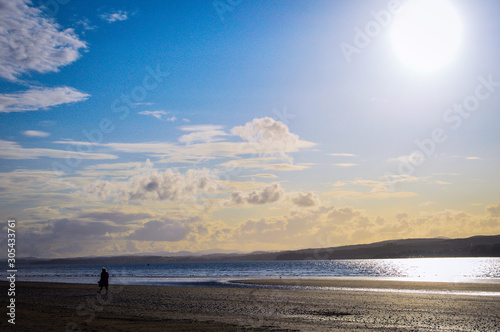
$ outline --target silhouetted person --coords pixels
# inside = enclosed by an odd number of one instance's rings
[[[106,290],[106,295],[108,292],[108,285],[109,275],[105,268],[103,266],[99,282],[98,282],[100,289],[98,292],[101,293],[103,288],[104,286]]]

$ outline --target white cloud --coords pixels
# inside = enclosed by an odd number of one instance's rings
[[[261,205],[275,202],[279,200],[283,197],[285,192],[283,188],[278,184],[273,184],[259,190],[255,190],[249,193],[244,193],[240,191],[235,192],[231,193],[229,201],[230,205],[248,204],[257,205]]]
[[[83,101],[87,99],[89,95],[69,87],[59,87],[55,88],[32,88],[26,91],[8,94],[0,94],[0,113],[19,112],[45,110],[50,107],[70,103]]]
[[[92,31],[97,30],[98,26],[94,25],[93,26],[91,22],[88,18],[84,18],[79,20],[75,23],[75,25],[80,27],[84,30],[88,31]]]
[[[331,155],[329,156],[342,157],[354,157],[358,155],[347,153],[332,153],[328,155]]]
[[[249,175],[245,177],[252,177],[269,178],[277,178],[277,176],[273,174],[266,173],[262,173],[262,174]]]
[[[114,184],[108,181],[98,180],[92,183],[92,184],[85,188],[85,193],[91,195],[95,196],[102,199],[106,199],[108,197],[114,192],[116,191],[116,188]]]
[[[113,155],[107,154],[94,153],[76,152],[61,150],[41,148],[23,148],[18,143],[10,141],[0,140],[0,159],[13,159],[17,160],[30,159],[37,159],[41,157],[56,158],[62,159],[70,157],[95,160],[104,159],[116,159],[117,157]]]
[[[419,194],[412,192],[390,192],[383,188],[385,187],[376,187],[370,192],[364,192],[344,190],[337,190],[325,193],[326,196],[337,198],[358,200],[359,199],[379,199],[400,198],[404,198],[417,197]]]
[[[127,181],[111,183],[104,181],[104,183],[98,187],[92,186],[93,193],[97,195],[106,196],[114,189],[120,193],[125,199],[130,201],[137,200],[172,201],[172,202],[189,201],[195,200],[199,194],[212,193],[218,189],[219,185],[213,173],[207,169],[199,169],[201,170],[189,169],[186,173],[181,173],[175,170],[169,169],[161,171],[140,170],[140,174],[130,177]],[[103,193],[98,190],[102,188]]]
[[[295,164],[285,163],[272,163],[279,160],[279,158],[273,157],[257,157],[259,158],[236,159],[225,162],[220,164],[220,166],[229,169],[233,169],[242,168],[249,169],[258,168],[266,170],[287,171],[297,171],[307,169],[314,164],[308,163]]]
[[[242,126],[237,126],[231,129],[231,134],[236,135],[248,142],[255,143],[254,147],[257,150],[253,153],[268,154],[278,154],[283,155],[289,152],[295,152],[303,148],[311,147],[316,144],[301,140],[298,135],[290,133],[288,126],[281,122],[268,117],[264,118],[256,118]]]
[[[162,116],[170,114],[168,112],[160,110],[156,110],[158,111],[142,111],[137,114],[139,114],[143,115],[152,116],[160,120],[162,119]],[[175,120],[175,117],[174,118]]]
[[[52,20],[44,17],[41,10],[31,6],[32,2],[28,0],[10,0],[0,2],[0,76],[13,82],[21,75],[33,71],[40,73],[57,72],[59,67],[65,66],[80,58],[79,50],[86,47],[86,43],[78,39],[71,28],[63,30],[59,25]]]
[[[317,195],[311,192],[307,193],[302,193],[298,192],[300,193],[291,194],[290,197],[291,201],[296,205],[300,207],[310,207],[319,205],[319,199]]]
[[[179,129],[191,132],[188,134],[184,135],[179,138],[179,142],[187,144],[191,144],[197,142],[211,142],[223,140],[222,139],[223,136],[228,136],[228,134],[222,130],[224,126],[208,125],[197,125],[193,126],[184,126]]]
[[[216,131],[223,130],[224,128],[224,126],[218,125],[188,125],[190,126],[185,126],[179,127],[180,130],[185,131],[191,132],[208,131]]]
[[[349,163],[338,163],[336,164],[332,164],[335,166],[346,168],[356,166],[359,164]]]
[[[415,151],[407,155],[400,156],[396,158],[390,158],[389,157],[388,162],[398,162],[404,164],[409,164],[418,165],[423,162],[424,162],[426,157],[425,156],[422,152],[418,151]]]
[[[116,170],[129,169],[148,168],[152,168],[153,164],[151,163],[149,159],[148,159],[144,162],[135,162],[119,163],[105,164],[101,164],[93,165],[86,167],[86,169],[91,170]]]
[[[23,131],[22,134],[29,137],[46,137],[50,136],[50,133],[44,132],[43,131],[27,130],[28,131]]]
[[[296,171],[303,170],[308,168],[313,164],[308,163],[296,164],[283,163],[279,164],[271,164],[264,167],[264,169],[272,170],[285,171]]]
[[[113,12],[105,13],[101,15],[100,16],[101,19],[106,21],[109,23],[111,23],[119,21],[124,21],[128,19],[129,17],[129,13],[125,11],[119,10],[115,12]]]

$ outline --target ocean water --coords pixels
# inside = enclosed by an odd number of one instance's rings
[[[155,264],[107,264],[106,268],[110,274],[110,283],[117,285],[175,285],[194,286],[198,285],[220,287],[231,285],[231,280],[259,278],[340,278],[371,278],[399,280],[451,282],[478,282],[499,283],[500,290],[500,258],[411,258],[403,259],[330,260],[290,261],[246,262],[167,263]],[[96,284],[103,266],[95,264],[70,264],[58,265],[42,264],[19,266],[17,276],[19,281],[34,281]]]

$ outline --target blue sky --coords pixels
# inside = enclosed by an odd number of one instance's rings
[[[0,2],[0,145],[0,194],[3,215],[17,219],[26,243],[19,241],[20,255],[50,257],[216,249],[254,251],[342,245],[398,238],[444,236],[453,237],[500,233],[499,153],[500,87],[498,23],[499,5],[494,1],[422,0],[420,13],[408,4],[412,1],[271,1],[264,3],[248,1],[67,1],[56,2],[15,0]],[[411,56],[429,54],[421,64],[398,51],[405,47]],[[404,27],[416,15],[416,27]],[[404,37],[397,42],[396,31]]]

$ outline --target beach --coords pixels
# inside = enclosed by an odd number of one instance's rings
[[[52,283],[18,282],[16,286],[16,326],[7,323],[6,306],[2,306],[2,321],[0,326],[3,331],[211,331],[342,331],[350,330],[411,331],[500,331],[500,296],[495,296],[500,290],[499,284],[477,283],[440,283],[364,280],[330,279],[326,280],[306,279],[268,279],[264,280],[239,281],[246,283],[305,287],[298,289],[144,286],[122,285],[110,285],[109,295],[98,295],[96,285]],[[7,294],[7,283],[2,282],[0,291]],[[308,289],[307,286],[328,287]]]

